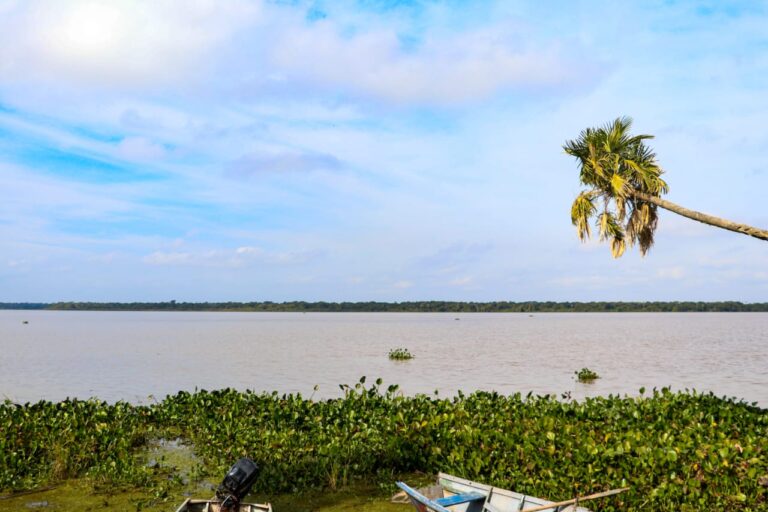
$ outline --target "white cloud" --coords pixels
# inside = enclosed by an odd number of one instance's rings
[[[328,20],[307,24],[302,7],[263,5],[261,1],[232,0],[223,3],[212,0],[191,0],[181,3],[171,0],[74,0],[66,2],[51,0],[32,0],[12,4],[0,18],[0,84],[56,83],[57,90],[67,85],[118,91],[145,89],[188,93],[197,90],[212,94],[253,100],[264,93],[299,97],[325,89],[402,103],[453,104],[482,99],[509,88],[575,88],[585,81],[591,83],[601,75],[597,65],[586,55],[578,55],[578,43],[567,48],[559,43],[535,43],[519,24],[504,20],[493,26],[470,30],[426,32],[417,47],[403,47],[398,25],[366,27],[361,20],[352,35],[344,23]]]
[[[277,251],[268,251],[258,247],[240,247],[235,251],[237,256],[272,264],[297,264],[306,262],[319,257],[322,255],[321,251],[313,250]],[[245,259],[241,260],[236,260],[236,263],[246,263]]]
[[[393,285],[394,288],[399,289],[406,289],[410,288],[414,285],[411,281],[405,280],[396,281]]]
[[[269,251],[258,247],[248,246],[243,246],[233,250],[229,249],[224,250],[218,249],[191,251],[175,251],[171,252],[157,251],[143,257],[142,261],[147,264],[154,265],[187,265],[211,267],[220,267],[237,268],[253,264],[284,265],[295,265],[305,263],[322,256],[322,252],[315,250],[279,251]]]
[[[96,218],[103,220],[130,213],[136,213],[136,206],[133,201],[138,193],[133,185],[109,184],[100,185],[84,183],[74,183],[63,179],[36,174],[28,168],[0,163],[0,174],[3,178],[3,201],[0,201],[0,219],[23,219],[27,221],[44,217],[48,223],[51,219],[73,219]]]
[[[284,152],[269,154],[254,153],[245,155],[230,164],[226,174],[235,177],[248,177],[264,173],[274,173],[305,172],[317,170],[337,170],[343,168],[343,163],[332,155],[321,153]]]
[[[235,250],[236,254],[241,255],[256,256],[260,256],[264,254],[264,250],[258,247],[254,247],[244,246],[245,247],[240,247]]]
[[[590,73],[583,73],[585,67],[596,74],[598,68],[584,57],[579,63],[582,73],[577,74],[565,53],[555,46],[532,49],[511,38],[509,27],[494,27],[472,32],[429,37],[416,51],[403,51],[396,32],[383,30],[344,37],[331,22],[323,22],[311,27],[295,28],[285,35],[283,43],[275,45],[274,61],[289,79],[305,80],[326,87],[351,91],[402,103],[423,102],[434,104],[451,104],[485,98],[503,89],[563,86],[571,87]]]

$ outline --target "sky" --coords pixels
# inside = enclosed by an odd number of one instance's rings
[[[0,301],[178,301],[637,300],[768,301],[768,243],[661,212],[655,247],[643,258],[635,249],[614,261],[606,244],[578,242],[569,207],[580,190],[577,164],[561,147],[585,128],[625,115],[633,117],[635,133],[649,133],[671,191],[665,198],[686,207],[764,228],[768,225],[768,5],[763,2],[463,1],[57,0],[0,0]]]

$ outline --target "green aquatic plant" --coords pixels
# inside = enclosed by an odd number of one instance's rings
[[[759,479],[768,474],[768,411],[753,404],[693,391],[674,393],[665,388],[637,397],[610,396],[563,402],[550,395],[503,395],[490,391],[444,398],[427,395],[403,396],[395,385],[385,387],[380,379],[370,385],[362,378],[357,384],[342,386],[343,397],[313,401],[299,395],[230,390],[180,392],[150,406],[83,401],[18,405],[6,402],[0,406],[0,490],[25,489],[80,475],[104,485],[143,486],[151,500],[164,499],[172,493],[168,485],[168,467],[150,468],[142,454],[154,438],[181,439],[192,446],[204,474],[221,476],[238,457],[248,455],[263,468],[255,487],[257,494],[344,487],[351,484],[390,482],[402,474],[446,472],[554,500],[630,485],[631,492],[601,502],[601,511],[717,509],[742,512],[767,509],[768,492]]]
[[[414,355],[406,348],[397,348],[389,350],[388,356],[390,360],[394,360],[401,361],[413,359]]]
[[[137,447],[144,445],[152,427],[146,420],[151,411],[147,408],[122,402],[111,404],[95,400],[68,399],[58,403],[42,402],[21,405],[6,401],[0,407],[0,489],[24,489],[49,481],[58,481],[71,478],[87,477],[95,483],[108,482],[112,485],[142,485],[151,481],[151,470],[136,458]]]
[[[597,373],[590,369],[585,367],[578,371],[574,372],[575,375],[578,382],[586,383],[590,383],[601,377]]]

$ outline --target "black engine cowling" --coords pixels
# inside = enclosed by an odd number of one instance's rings
[[[222,501],[222,508],[226,510],[236,507],[240,502],[249,492],[259,474],[259,469],[257,464],[251,459],[245,457],[238,460],[230,469],[219,486],[216,492],[216,497]]]

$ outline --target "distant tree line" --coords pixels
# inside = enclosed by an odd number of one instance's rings
[[[45,309],[52,305],[45,303],[0,303],[0,309],[7,310],[38,310]]]
[[[280,302],[185,302],[169,301],[165,302],[134,302],[130,303],[108,302],[7,303],[0,303],[0,309],[43,310],[122,311],[220,311],[243,312],[447,312],[452,313],[475,312],[522,312],[526,313],[543,312],[768,312],[768,303],[745,303],[734,301],[706,302],[679,301],[675,302],[568,302],[538,301],[516,302],[505,301],[483,302],[427,301],[399,302],[310,302],[302,301]]]

